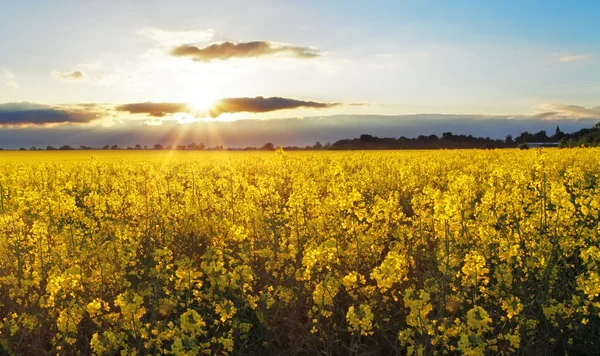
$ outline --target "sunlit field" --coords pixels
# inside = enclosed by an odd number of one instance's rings
[[[533,149],[529,150],[479,150],[367,152],[215,152],[143,151],[0,152],[0,354],[257,354],[314,355],[419,354],[600,354],[600,227],[600,149]]]

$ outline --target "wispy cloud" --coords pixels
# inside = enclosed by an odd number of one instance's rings
[[[203,48],[187,44],[178,46],[171,50],[171,55],[178,57],[188,57],[195,61],[208,62],[215,60],[226,60],[234,58],[246,58],[268,56],[279,54],[299,58],[314,58],[320,55],[319,50],[309,47],[302,47],[284,44],[279,44],[266,41],[252,41],[250,42],[239,42],[241,43],[227,42],[213,44]]]
[[[3,75],[4,75],[6,79],[12,79],[16,77],[11,71],[5,69],[4,71],[3,69]]]
[[[147,39],[158,42],[162,45],[169,47],[193,43],[210,41],[216,33],[213,29],[201,30],[175,31],[177,30],[165,30],[154,27],[141,28],[137,33],[140,36]]]
[[[587,54],[578,54],[562,53],[558,53],[554,55],[557,59],[560,62],[565,63],[579,61],[588,59],[592,57],[591,55]]]
[[[16,75],[12,72],[6,69],[2,71],[2,72],[5,78],[5,85],[12,88],[17,89],[19,88],[19,85],[16,79]]]
[[[86,78],[83,72],[78,70],[70,72],[60,72],[55,70],[51,72],[51,75],[56,79],[72,81],[80,81]]]
[[[581,106],[568,104],[554,103],[545,103],[538,105],[534,109],[539,117],[544,119],[567,118],[595,118],[600,119],[600,106],[596,107],[588,108]]]

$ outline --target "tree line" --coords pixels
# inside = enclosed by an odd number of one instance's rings
[[[512,148],[526,145],[528,143],[557,143],[566,136],[557,125],[554,135],[549,136],[545,129],[533,134],[525,131],[515,138],[511,135],[507,135],[504,140],[500,139],[493,139],[489,137],[477,137],[470,135],[456,135],[450,132],[445,132],[441,136],[433,135],[426,136],[422,135],[415,138],[408,138],[403,136],[398,138],[388,137],[381,138],[366,134],[354,139],[346,139],[335,142],[330,149],[339,150],[349,150],[358,149],[362,150],[377,149],[451,149],[478,148],[483,149],[506,148]]]

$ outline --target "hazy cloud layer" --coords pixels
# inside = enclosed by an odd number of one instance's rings
[[[543,129],[552,134],[558,124],[563,132],[572,132],[585,127],[590,127],[597,123],[600,119],[570,119],[544,120],[530,116],[511,118],[506,116],[422,114],[389,116],[373,115],[341,115],[322,117],[295,118],[266,120],[242,120],[231,122],[209,120],[187,124],[178,124],[174,121],[162,121],[162,125],[152,126],[143,125],[142,120],[125,120],[121,123],[108,127],[95,126],[93,130],[87,125],[68,125],[49,128],[11,128],[0,130],[0,146],[7,148],[27,147],[32,145],[44,147],[48,145],[57,146],[68,144],[75,147],[82,145],[101,147],[107,144],[117,144],[123,147],[139,144],[151,146],[156,143],[167,145],[198,143],[202,142],[210,146],[221,145],[228,147],[260,146],[268,141],[278,145],[293,145],[302,146],[319,141],[323,143],[332,142],[345,138],[354,138],[366,133],[381,137],[415,137],[419,135],[441,134],[448,131],[453,133],[496,138],[504,138],[507,134],[518,135],[523,131],[536,132]]]
[[[180,113],[186,113],[190,111],[190,109],[188,105],[184,103],[161,103],[146,102],[142,103],[136,103],[126,104],[115,107],[116,111],[128,112],[132,114],[146,114],[153,117],[162,117],[173,114]]]
[[[288,45],[280,45],[266,41],[253,41],[251,42],[242,42],[238,43],[230,42],[215,44],[202,48],[187,44],[176,47],[169,52],[174,56],[190,58],[195,61],[208,62],[215,60],[226,60],[234,58],[242,58],[259,57],[280,54],[298,58],[313,58],[320,55],[318,50],[313,48]]]
[[[77,71],[69,72],[64,72],[54,71],[50,74],[55,78],[57,79],[68,80],[78,81],[84,79],[84,75],[82,71],[76,70]]]
[[[535,132],[543,129],[552,134],[557,125],[565,132],[572,132],[585,127],[591,127],[600,121],[600,107],[586,107],[564,104],[544,104],[537,106],[532,114],[510,116],[488,115],[421,114],[384,116],[380,115],[340,115],[317,117],[276,119],[266,120],[252,119],[233,121],[206,120],[190,123],[178,123],[177,119],[168,116],[179,114],[217,116],[225,113],[252,112],[256,113],[305,107],[321,109],[339,105],[335,103],[324,103],[275,97],[256,97],[252,98],[226,98],[216,102],[213,111],[208,113],[197,113],[185,103],[135,103],[120,105],[89,103],[51,106],[24,102],[0,104],[0,147],[9,148],[68,144],[74,146],[85,145],[98,147],[106,144],[133,145],[137,143],[144,145],[201,142],[210,145],[223,145],[231,147],[259,146],[268,141],[276,144],[301,146],[319,141],[324,142],[356,137],[362,134],[368,134],[384,137],[415,137],[419,135],[441,134],[448,131],[453,133],[496,138],[504,138],[506,134],[518,135],[524,131]],[[148,125],[148,117],[153,117],[152,125]]]
[[[565,63],[578,61],[587,59],[591,58],[591,55],[585,54],[576,54],[562,53],[558,55],[558,60],[561,62]]]
[[[99,114],[84,107],[80,108],[72,108],[54,107],[24,102],[22,103],[14,103],[0,104],[0,127],[13,126],[43,126],[57,124],[74,123],[78,124],[87,123],[100,118]]]
[[[217,117],[225,113],[237,113],[241,112],[260,113],[289,109],[304,108],[309,108],[324,109],[340,105],[339,103],[325,103],[310,101],[305,101],[279,97],[269,97],[267,98],[260,96],[259,97],[249,98],[227,98],[221,99],[214,103],[209,112],[210,117]]]

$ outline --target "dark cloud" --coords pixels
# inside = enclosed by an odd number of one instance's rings
[[[287,109],[306,108],[313,108],[322,109],[340,105],[339,103],[323,103],[311,101],[305,101],[287,98],[277,97],[264,97],[261,96],[252,98],[227,98],[221,99],[213,103],[208,111],[204,113],[193,109],[188,104],[182,103],[155,103],[151,102],[124,104],[115,107],[115,111],[128,112],[132,114],[145,114],[154,117],[162,117],[178,113],[190,113],[199,117],[208,116],[215,118],[226,113],[239,113],[243,112],[258,113],[263,113]]]
[[[150,116],[157,117],[163,117],[167,115],[178,113],[183,113],[191,111],[189,107],[186,103],[161,103],[145,102],[143,103],[135,103],[120,105],[115,108],[117,111],[128,112],[132,114],[146,114]]]
[[[54,77],[58,79],[69,80],[76,80],[74,81],[83,80],[84,78],[84,73],[78,70],[77,71],[69,72],[64,72],[54,71],[51,73]]]
[[[243,58],[258,57],[278,54],[282,54],[298,58],[312,58],[320,55],[318,50],[307,47],[302,47],[287,45],[277,45],[267,41],[253,41],[251,42],[243,42],[239,43],[227,42],[217,44],[213,44],[203,48],[201,48],[191,45],[183,45],[173,48],[170,53],[174,56],[181,57],[189,57],[195,61],[208,62],[214,60],[226,60],[234,58]]]
[[[269,97],[267,98],[260,96],[259,97],[249,98],[227,98],[221,99],[214,103],[209,112],[210,117],[217,117],[222,114],[227,113],[236,113],[240,112],[261,113],[287,109],[306,108],[312,108],[323,109],[341,105],[338,103],[323,103],[311,101],[305,101],[279,97]]]
[[[25,102],[21,103],[14,103],[0,104],[0,127],[11,126],[41,126],[53,124],[76,123],[87,123],[100,118],[99,113],[65,107],[54,107],[43,105]]]

